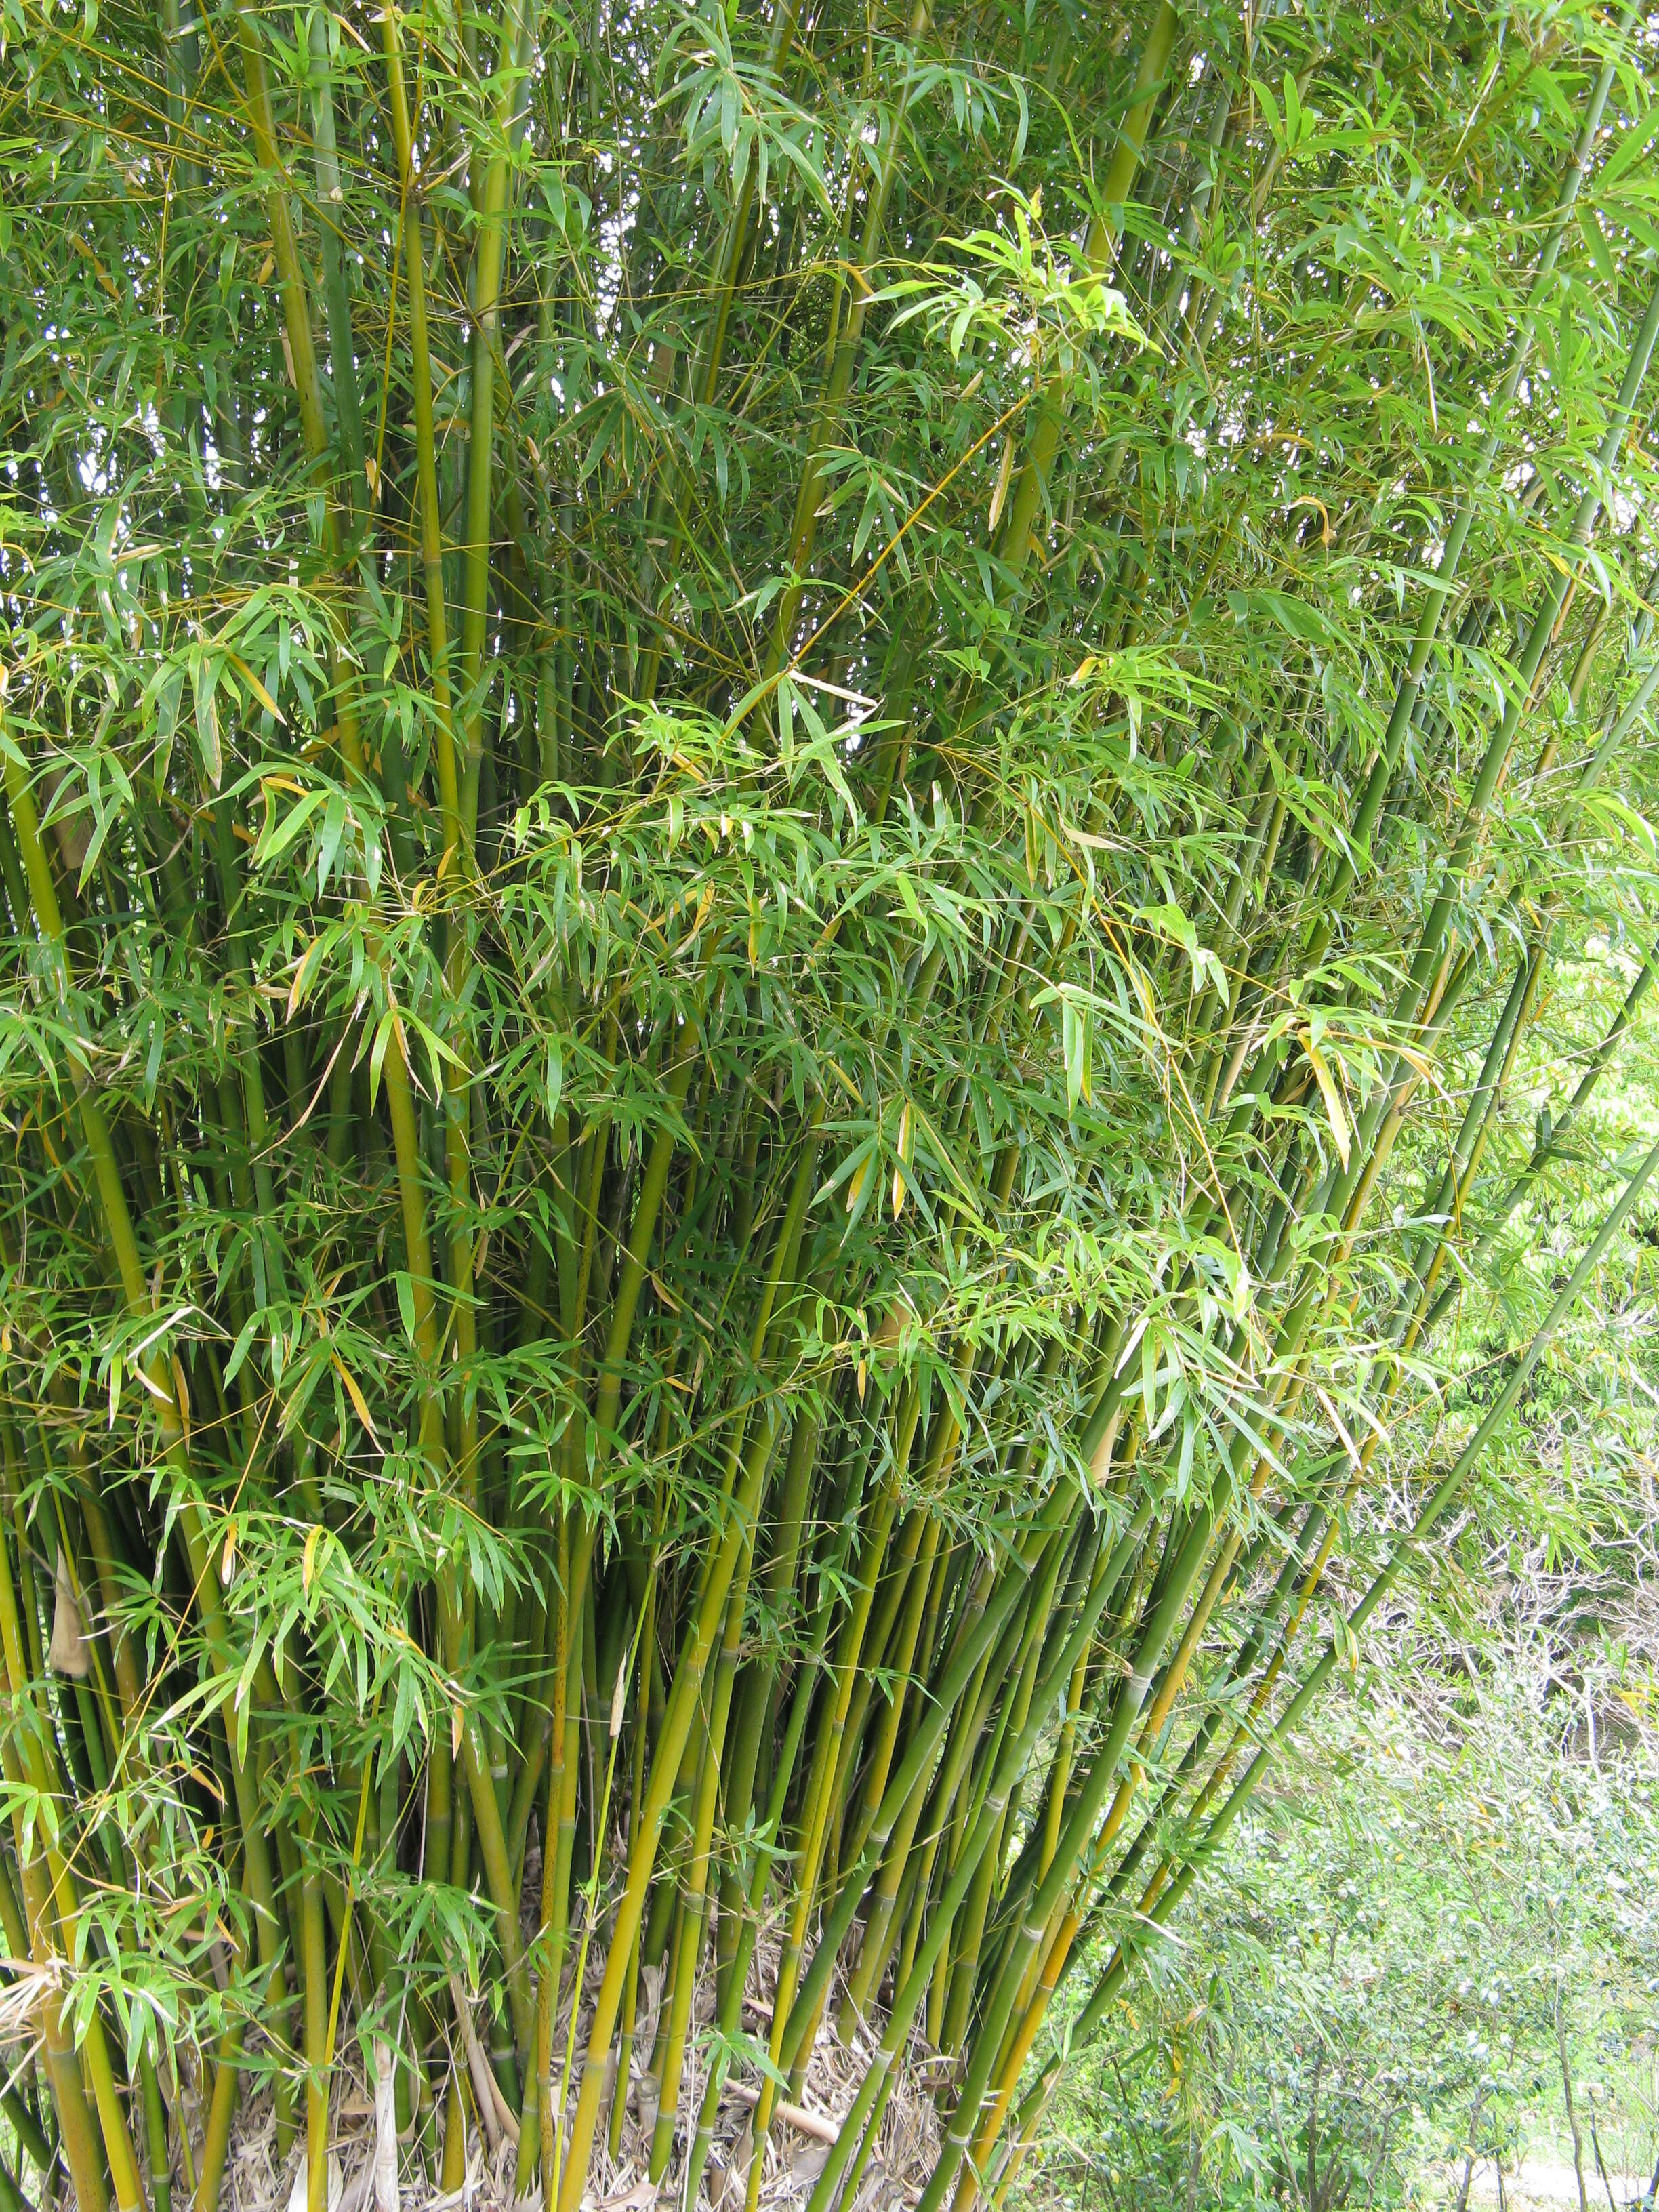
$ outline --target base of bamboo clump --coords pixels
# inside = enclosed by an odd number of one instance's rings
[[[860,2029],[847,2045],[836,2033],[833,2001],[814,2048],[799,2102],[778,2108],[765,2147],[760,2204],[768,2212],[805,2207],[873,2054],[874,2039]],[[629,2096],[616,2160],[599,2141],[584,2201],[585,2212],[696,2211],[684,2206],[685,2160],[706,2078],[701,2065],[688,2062],[673,2156],[660,2185],[651,2185],[645,2169],[658,2110],[648,2064],[655,2025],[655,1978],[647,1975],[641,1992]],[[884,2212],[916,2202],[933,2167],[942,2134],[929,2081],[939,2079],[939,2062],[919,2042],[908,2055],[885,2110],[878,2152],[841,2212]],[[423,2160],[411,2144],[399,2147],[398,2212],[532,2212],[541,2204],[539,2187],[524,2200],[513,2198],[516,2147],[504,2134],[493,2144],[473,2121],[469,2126],[465,2179],[460,2191],[446,2196],[438,2186],[435,2158]],[[306,2212],[303,2148],[296,2143],[278,2168],[271,2094],[264,2089],[246,2099],[236,2121],[220,2198],[220,2212]],[[374,2089],[355,2045],[337,2064],[337,2088],[331,2118],[328,2212],[376,2212],[374,2171],[377,2136]],[[725,2087],[697,2203],[707,2212],[742,2212],[751,2148],[750,2118],[757,2091],[753,2082],[733,2078]],[[745,2006],[744,2027],[763,2042],[770,2021],[766,2000],[775,1974],[777,1944],[763,1939],[750,1972],[754,2004]],[[694,2015],[701,2029],[713,2020],[713,1978],[698,1992]],[[577,2030],[579,2050],[599,1965],[591,1960]],[[174,2204],[189,2203],[184,2176],[175,2166]],[[569,2022],[567,2012],[556,2046],[562,2058]]]

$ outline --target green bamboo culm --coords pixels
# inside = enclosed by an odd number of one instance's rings
[[[1356,15],[1158,4],[951,15],[928,7],[511,0],[495,11],[100,4],[0,22],[0,410],[8,503],[0,542],[0,1965],[38,2033],[4,2103],[29,2186],[100,2212],[210,2212],[269,2093],[283,2186],[325,2212],[344,2103],[373,2105],[378,2212],[402,2180],[564,2211],[644,2187],[762,2210],[788,2191],[793,2136],[833,2133],[811,2203],[1003,2203],[1064,2062],[1126,1996],[1339,1664],[1455,1508],[1507,1510],[1488,1474],[1536,1370],[1651,1235],[1653,1156],[1603,1145],[1608,1080],[1651,1018],[1654,414],[1653,49],[1637,15],[1569,0],[1536,40],[1472,6]],[[1465,1392],[1470,1343],[1497,1334],[1503,1372]],[[1544,1208],[1569,1222],[1571,1265],[1538,1249]],[[924,2170],[886,2170],[901,2134],[939,2143]],[[937,2106],[937,2128],[890,2126],[895,2098]]]

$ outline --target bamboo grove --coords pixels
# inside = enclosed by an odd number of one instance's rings
[[[922,2212],[1007,2197],[1064,2060],[1116,2002],[1360,1630],[1466,1495],[1562,1319],[1651,1212],[1652,1152],[1602,1177],[1603,1212],[1480,1401],[1433,1398],[1449,1316],[1487,1296],[1643,1002],[1654,853],[1645,823],[1659,245],[1659,30],[1632,5],[1262,7],[655,0],[269,8],[250,0],[3,0],[0,227],[3,830],[0,1359],[6,2212],[67,2185],[83,2212],[217,2203],[237,2118],[268,2098],[311,2212],[326,2212],[331,2116],[349,2070],[394,2111],[404,2183],[458,2191],[483,2143],[501,2190],[567,2212],[630,2171],[680,2200],[767,2201],[814,2051],[858,2030],[869,2060],[809,2194],[811,2209],[884,2203],[884,2118],[919,2052],[943,2128]],[[1589,939],[1635,950],[1565,1116],[1522,1130],[1505,1089]],[[1374,1506],[1406,1480],[1410,1526]]]

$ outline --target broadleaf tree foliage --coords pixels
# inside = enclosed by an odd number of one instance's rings
[[[1373,1488],[1431,1389],[1447,1314],[1492,1282],[1516,1206],[1577,1136],[1505,1121],[1503,1085],[1563,954],[1632,944],[1584,1091],[1640,1012],[1654,850],[1644,817],[1659,246],[1659,30],[1633,5],[1184,6],[653,0],[274,8],[256,0],[3,0],[0,222],[4,983],[0,1040],[6,1972],[39,2048],[3,2096],[19,2154],[93,2208],[216,2203],[239,2101],[265,2087],[325,2212],[331,2083],[355,2041],[394,2101],[406,2158],[454,2189],[473,2123],[563,2212],[624,2153],[695,2203],[717,2132],[752,2106],[749,2206],[813,2049],[864,2019],[871,2063],[812,2191],[813,2212],[869,2185],[894,2080],[920,2040],[945,2130],[924,2212],[1005,2195],[1058,2077],[1050,2002],[1080,1961],[1097,1978],[1070,2041],[1097,2024],[1392,1582],[1468,1483],[1556,1326],[1641,1211],[1656,1153],[1608,1164],[1604,1223],[1472,1418],[1415,1465],[1415,1524],[1380,1528]]]

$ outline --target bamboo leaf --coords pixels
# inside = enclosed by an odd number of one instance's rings
[[[198,754],[210,785],[216,791],[219,790],[223,771],[223,760],[218,726],[216,696],[219,667],[216,659],[198,647],[192,652],[190,664],[195,708],[195,722]]]
[[[1352,1142],[1347,1118],[1344,1109],[1340,1090],[1322,1051],[1310,1038],[1304,1041],[1304,1051],[1316,1079],[1324,1104],[1331,1132],[1343,1168],[1349,1166]]]

